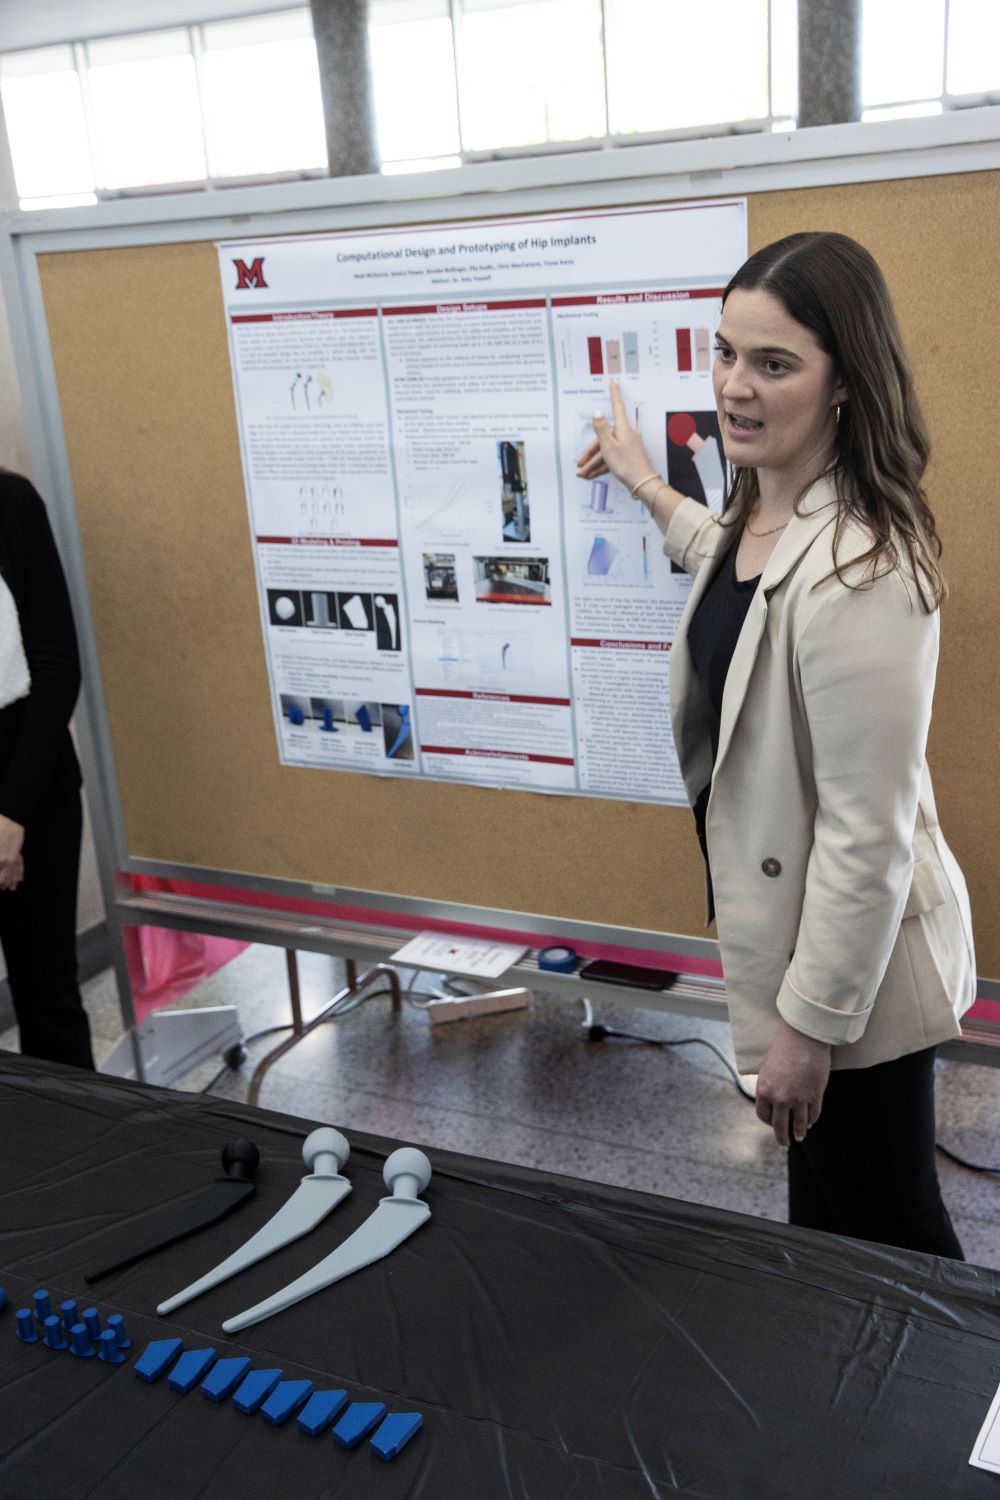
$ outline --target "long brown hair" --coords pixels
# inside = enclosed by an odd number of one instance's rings
[[[941,544],[923,486],[930,444],[889,292],[877,263],[866,249],[846,235],[830,232],[802,232],[770,244],[752,255],[731,279],[723,295],[723,304],[733,290],[765,290],[777,296],[793,319],[812,332],[831,359],[849,395],[839,410],[834,457],[828,471],[835,483],[838,505],[833,542],[834,573],[847,587],[863,587],[899,566],[904,555],[924,609],[932,613],[947,595],[940,564]],[[850,517],[862,523],[873,539],[870,549],[850,565],[865,568],[862,584],[850,584],[841,569],[837,550]],[[760,496],[756,469],[737,468],[724,505],[734,521],[747,518]]]

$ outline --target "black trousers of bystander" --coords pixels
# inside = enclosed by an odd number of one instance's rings
[[[82,827],[81,791],[57,777],[50,795],[43,799],[27,826],[24,845],[24,878],[16,891],[0,893],[0,936],[20,1038],[21,1053],[27,1056],[94,1069],[89,1026],[78,983],[76,944],[76,918]]]
[[[940,1193],[935,1160],[934,1047],[870,1067],[832,1071],[819,1118],[802,1143],[792,1142],[788,1153],[789,1219],[792,1224],[961,1260],[965,1258]]]

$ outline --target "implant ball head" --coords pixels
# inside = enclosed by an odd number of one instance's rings
[[[274,611],[278,618],[284,621],[292,619],[295,614],[295,605],[291,598],[285,596],[281,596],[274,602]]]
[[[249,1140],[239,1139],[226,1144],[221,1154],[222,1166],[227,1177],[232,1180],[241,1181],[252,1181],[259,1165],[260,1155],[258,1148]]]
[[[432,1170],[427,1156],[417,1148],[403,1147],[392,1153],[386,1161],[383,1170],[383,1178],[386,1185],[395,1196],[416,1197],[425,1190],[431,1180]]]
[[[348,1160],[350,1153],[349,1143],[341,1132],[332,1127],[324,1126],[318,1128],[310,1133],[303,1144],[302,1153],[303,1160],[308,1172],[318,1175],[330,1176],[338,1174]]]

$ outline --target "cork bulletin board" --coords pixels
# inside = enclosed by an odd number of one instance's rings
[[[213,243],[209,241],[51,252],[39,256],[39,268],[130,857],[184,866],[704,937],[703,875],[689,812],[682,809],[282,767],[278,762],[260,629],[224,318]],[[861,240],[881,263],[895,298],[934,443],[928,490],[943,539],[951,596],[942,616],[942,652],[929,755],[943,828],[970,881],[981,976],[1000,975],[1000,915],[991,899],[1000,840],[1000,798],[994,796],[1000,684],[994,660],[1000,623],[1000,523],[997,519],[1000,429],[992,414],[995,351],[1000,345],[1000,300],[995,296],[1000,173],[982,172],[754,194],[750,197],[750,250],[797,229],[837,229]]]

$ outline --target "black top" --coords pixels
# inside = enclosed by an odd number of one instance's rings
[[[761,576],[741,581],[736,578],[735,562],[738,545],[738,537],[730,547],[721,565],[706,589],[690,622],[688,633],[688,646],[694,668],[706,692],[711,710],[710,726],[713,771],[718,752],[724,688],[733,654],[748,611]],[[698,796],[694,808],[696,827],[706,867],[709,920],[714,916],[714,899],[706,840],[705,823],[711,784],[710,780]]]
[[[0,571],[14,598],[32,684],[27,697],[0,709],[0,813],[26,826],[40,798],[58,782],[72,788],[80,785],[79,768],[68,727],[79,691],[80,671],[76,633],[64,574],[43,501],[28,480],[0,469]]]

